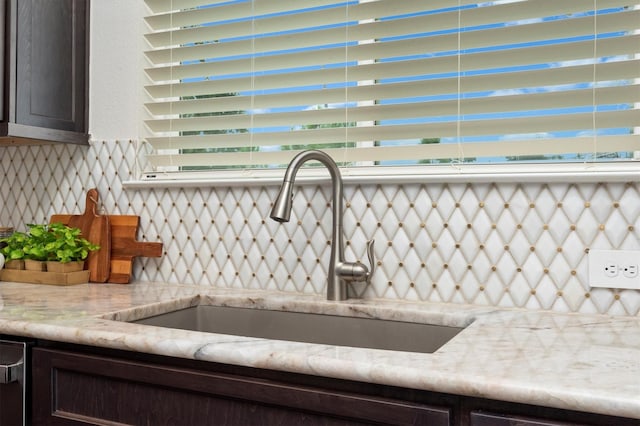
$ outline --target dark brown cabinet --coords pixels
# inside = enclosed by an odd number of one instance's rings
[[[517,404],[500,401],[472,398],[461,398],[461,410],[464,414],[462,425],[469,426],[615,426],[640,426],[640,420],[610,416],[524,404]]]
[[[245,375],[224,367],[202,369],[185,366],[101,356],[90,354],[38,348],[33,351],[33,423],[41,425],[120,424],[180,425],[248,425],[252,424],[269,425],[347,425],[370,424],[421,425],[446,426],[452,424],[451,407],[418,400],[401,400],[391,395],[364,393],[351,387],[339,386],[324,387],[320,381],[285,380],[257,372],[253,375]]]
[[[26,386],[25,368],[26,346],[24,342],[4,340],[0,335],[0,425],[20,425],[24,423],[24,419],[26,412],[25,408]]]
[[[528,417],[524,417],[505,414],[488,413],[476,412],[472,412],[470,416],[471,420],[471,426],[565,426],[578,425],[575,423],[560,422],[552,420],[542,420]]]
[[[42,342],[32,351],[32,417],[34,425],[139,424],[160,425],[360,425],[364,424],[449,426],[559,426],[580,425],[619,426],[640,425],[638,420],[453,395],[253,368],[49,342]]]
[[[2,72],[3,82],[1,89],[2,101],[1,106],[0,145],[48,142],[58,142],[82,144],[88,144],[88,109],[87,100],[88,92],[89,0],[2,0],[0,10],[4,40],[0,57],[3,62]]]

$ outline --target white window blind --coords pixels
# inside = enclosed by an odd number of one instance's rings
[[[347,1],[323,0],[222,0],[146,0],[149,9],[147,42],[146,131],[148,173],[206,169],[249,170],[284,166],[298,150],[313,148],[325,149],[337,161],[347,166],[552,161],[628,161],[640,147],[640,0],[534,0],[524,1],[408,0]]]

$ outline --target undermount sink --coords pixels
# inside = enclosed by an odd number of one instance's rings
[[[203,332],[310,343],[411,352],[433,353],[459,333],[464,328],[437,325],[386,320],[284,311],[207,305],[200,305],[132,321],[133,323]]]

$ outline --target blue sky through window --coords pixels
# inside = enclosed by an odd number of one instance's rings
[[[534,24],[538,22],[557,22],[594,16],[594,10],[570,15],[543,16],[535,20],[499,22],[462,28],[432,31],[421,31],[409,34],[379,38],[376,43],[387,43],[405,40],[413,40],[426,45],[424,53],[385,57],[375,60],[379,64],[407,63],[434,58],[454,57],[488,53],[503,53],[507,55],[520,49],[559,45],[565,43],[594,42],[594,34],[562,38],[551,38],[535,41],[499,44],[483,47],[431,51],[427,45],[429,37],[443,36],[460,33],[462,37],[472,37],[476,32]],[[486,120],[538,117],[563,114],[597,113],[633,109],[633,104],[625,102],[611,104],[537,108],[503,111],[475,112],[467,114],[417,115],[413,117],[396,118],[379,120],[378,124],[386,126],[409,124]],[[579,83],[519,87],[500,90],[479,90],[460,93],[449,92],[432,95],[402,96],[397,98],[390,97],[376,100],[377,105],[384,106],[503,97],[507,98],[520,94],[542,94],[557,91],[581,90],[592,91],[596,88],[629,84],[628,81],[591,82],[585,81]],[[392,85],[401,83],[422,82],[426,85],[437,84],[447,78],[467,78],[483,76],[494,76],[564,67],[572,61],[560,61],[472,69],[460,75],[456,72],[433,72],[426,67],[423,73],[377,79],[376,85]],[[459,136],[436,136],[440,144],[467,143],[508,140],[514,137],[535,139],[583,136],[594,130],[577,129],[512,135],[506,134]],[[234,95],[248,97],[316,90],[357,88],[359,81],[347,79],[346,81],[239,91]],[[357,61],[340,61],[332,63],[273,69],[255,73],[256,78],[331,69],[354,68],[359,65]],[[246,114],[267,114],[303,111],[313,108],[339,108],[356,109],[361,106],[358,102],[346,101],[323,105],[312,105],[276,106],[265,109],[245,110]],[[308,31],[331,29],[341,31],[359,25],[358,21],[349,21],[300,29],[292,29],[255,35],[256,39],[286,36],[294,37]],[[307,52],[344,48],[346,43],[320,43],[314,46],[254,53],[256,59],[300,52]],[[251,77],[252,70],[244,72],[185,78],[182,83],[193,83]],[[458,11],[456,7],[445,9],[385,17],[379,21],[390,21]],[[184,66],[252,58],[250,54],[183,61]],[[320,8],[311,8],[259,16],[255,19],[289,16],[295,18],[295,14],[332,7],[342,7],[346,4],[357,5],[357,0]],[[625,55],[581,59],[581,63],[591,65],[627,60]],[[420,144],[422,139],[388,139],[375,142],[381,146]],[[628,127],[613,127],[596,130],[599,135],[622,135],[633,131]],[[286,131],[287,126],[250,127],[246,132],[261,133],[273,131]],[[206,42],[211,44],[226,43],[253,39],[253,34]],[[597,35],[598,41],[627,36],[625,31],[613,31]],[[227,25],[231,23],[251,21],[255,17],[245,17],[232,20],[204,23],[203,26]],[[573,154],[552,157],[552,161],[569,161],[585,157]],[[497,1],[463,6],[462,11],[491,6]],[[597,16],[620,13],[623,8],[612,8],[598,11]],[[493,156],[473,161],[494,162],[507,161],[507,157]],[[356,41],[348,41],[346,47],[355,48],[360,44]],[[238,0],[227,4],[247,4],[251,0]],[[259,149],[273,150],[279,147],[268,146]]]

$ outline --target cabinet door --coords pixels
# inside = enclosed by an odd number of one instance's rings
[[[33,424],[65,425],[70,424],[107,424],[197,425],[201,424],[232,425],[258,424],[263,425],[333,425],[386,424],[450,425],[450,413],[448,409],[413,402],[290,383],[275,380],[145,362],[44,348],[35,348],[32,356],[33,384]]]
[[[569,423],[551,420],[530,418],[504,414],[500,414],[485,412],[471,412],[471,426],[578,426],[580,425],[585,426],[581,423]]]
[[[25,407],[25,388],[26,384],[25,375],[25,344],[21,342],[8,341],[2,340],[0,335],[0,425],[20,425],[24,424]]]
[[[22,125],[84,133],[86,129],[85,105],[86,101],[87,37],[87,22],[88,0],[11,0],[16,8],[16,62],[15,123]]]

